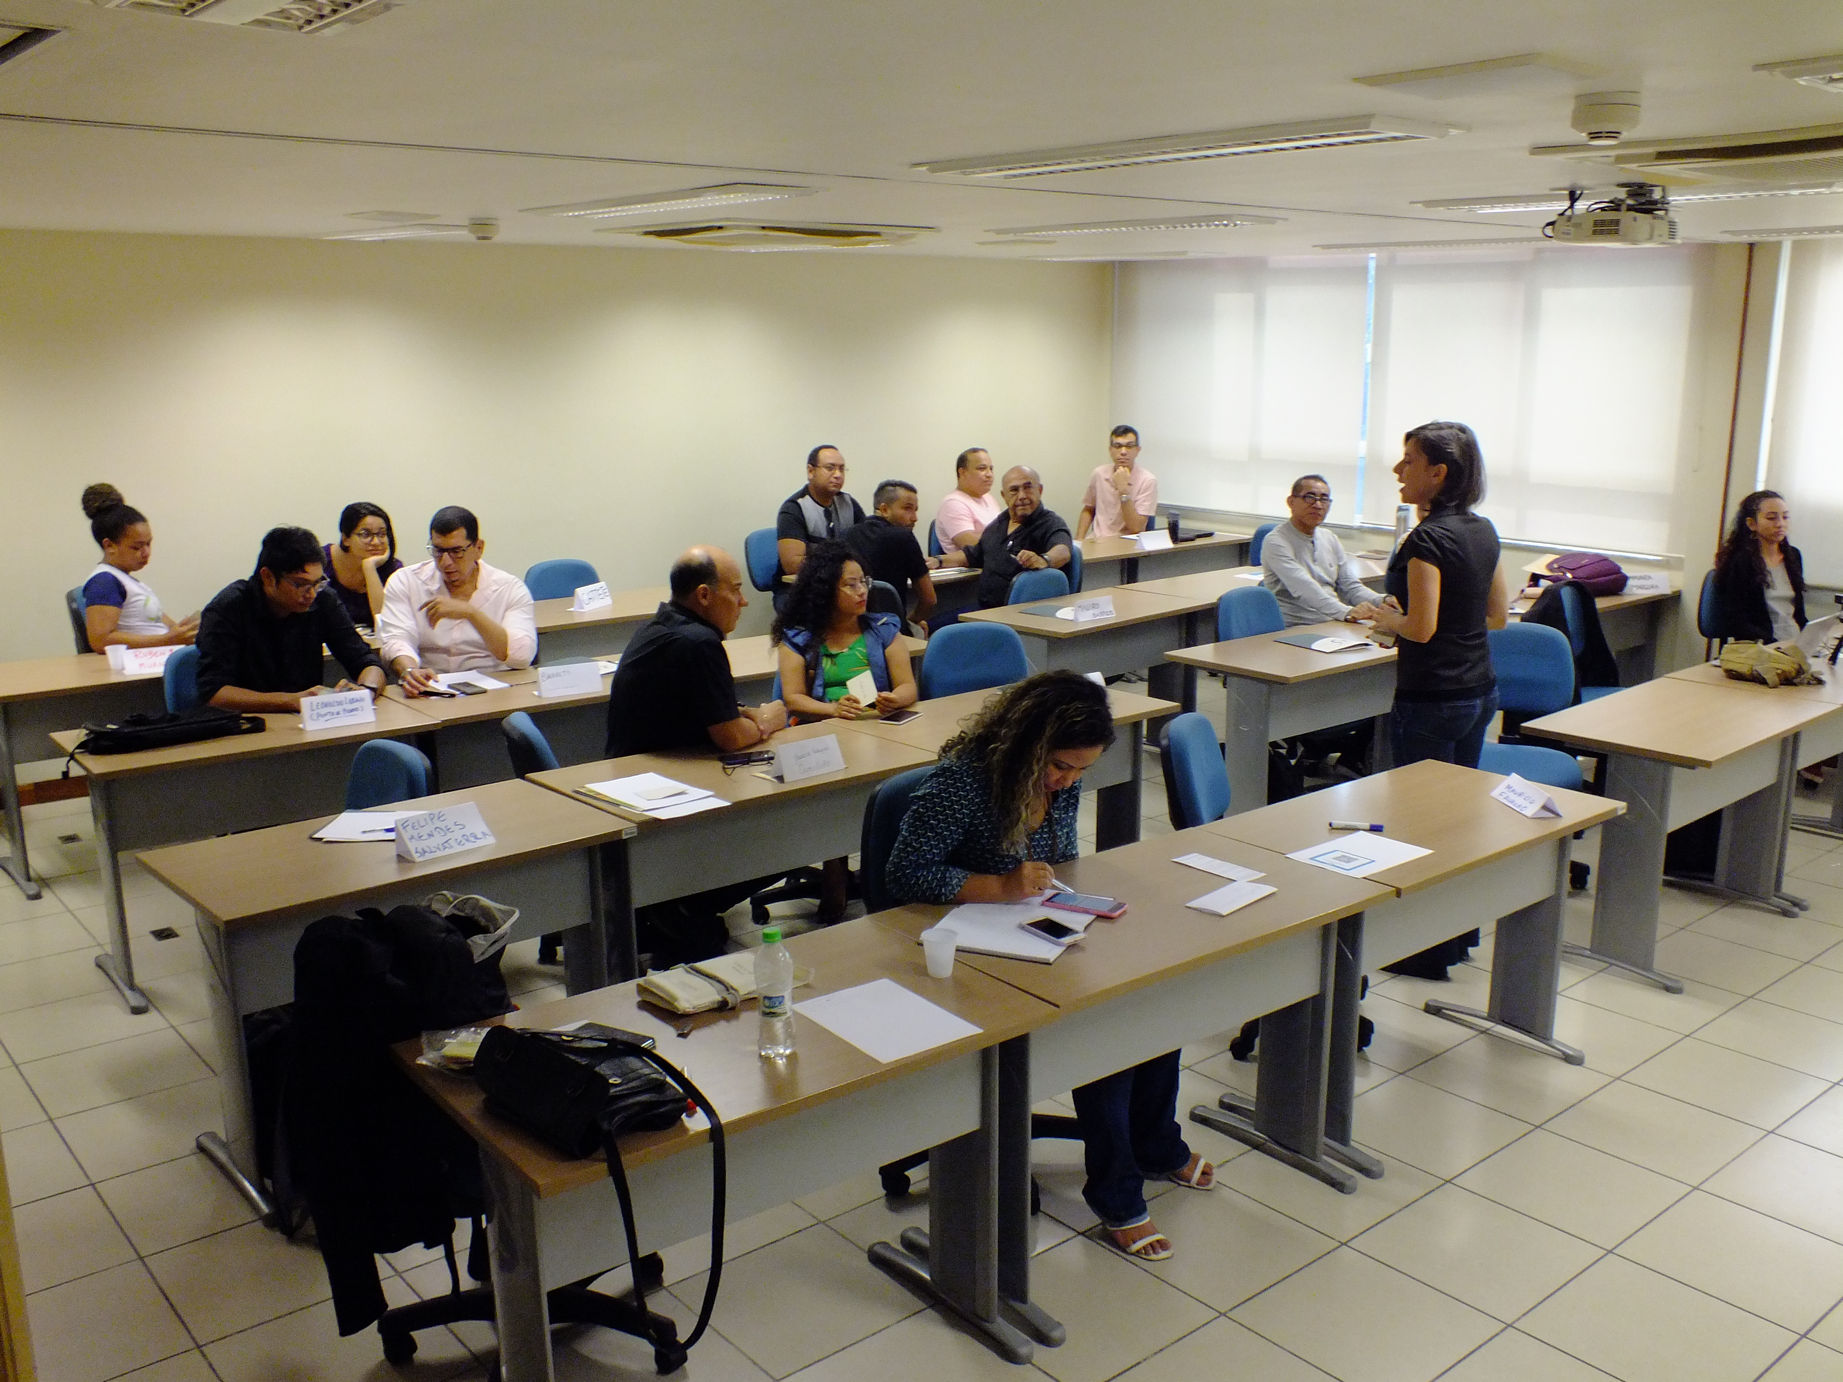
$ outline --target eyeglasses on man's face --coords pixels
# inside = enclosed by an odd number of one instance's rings
[[[1314,507],[1328,507],[1332,501],[1331,494],[1323,492],[1305,492],[1292,496],[1301,502]]]
[[[476,545],[474,540],[454,546],[444,546],[432,543],[428,545],[426,549],[432,558],[438,562],[445,560],[458,560],[468,552]]]

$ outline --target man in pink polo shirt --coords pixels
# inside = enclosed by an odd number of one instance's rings
[[[1094,470],[1083,500],[1076,531],[1077,540],[1090,536],[1103,538],[1135,535],[1147,529],[1157,512],[1157,482],[1155,476],[1136,464],[1140,449],[1137,430],[1124,424],[1113,428],[1110,439],[1110,461]]]

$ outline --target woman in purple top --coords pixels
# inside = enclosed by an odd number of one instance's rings
[[[376,504],[361,501],[346,505],[339,518],[339,543],[324,545],[325,572],[332,589],[356,625],[373,626],[383,605],[385,583],[404,564],[396,557],[393,525],[386,511]]]

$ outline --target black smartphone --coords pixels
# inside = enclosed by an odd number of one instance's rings
[[[913,709],[903,709],[880,716],[882,723],[893,725],[902,725],[918,717],[920,712]]]
[[[1065,947],[1080,940],[1083,933],[1077,929],[1048,917],[1040,917],[1020,924],[1022,929]]]
[[[439,686],[430,686],[420,693],[424,697],[432,697],[453,698],[459,694],[456,690]]]

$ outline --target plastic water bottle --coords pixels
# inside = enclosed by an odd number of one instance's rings
[[[759,1055],[766,1059],[783,1059],[793,1054],[795,1047],[795,1019],[791,1005],[794,971],[792,958],[782,941],[782,933],[778,927],[767,927],[762,932],[762,944],[756,951],[754,962],[754,979],[760,1007]]]

